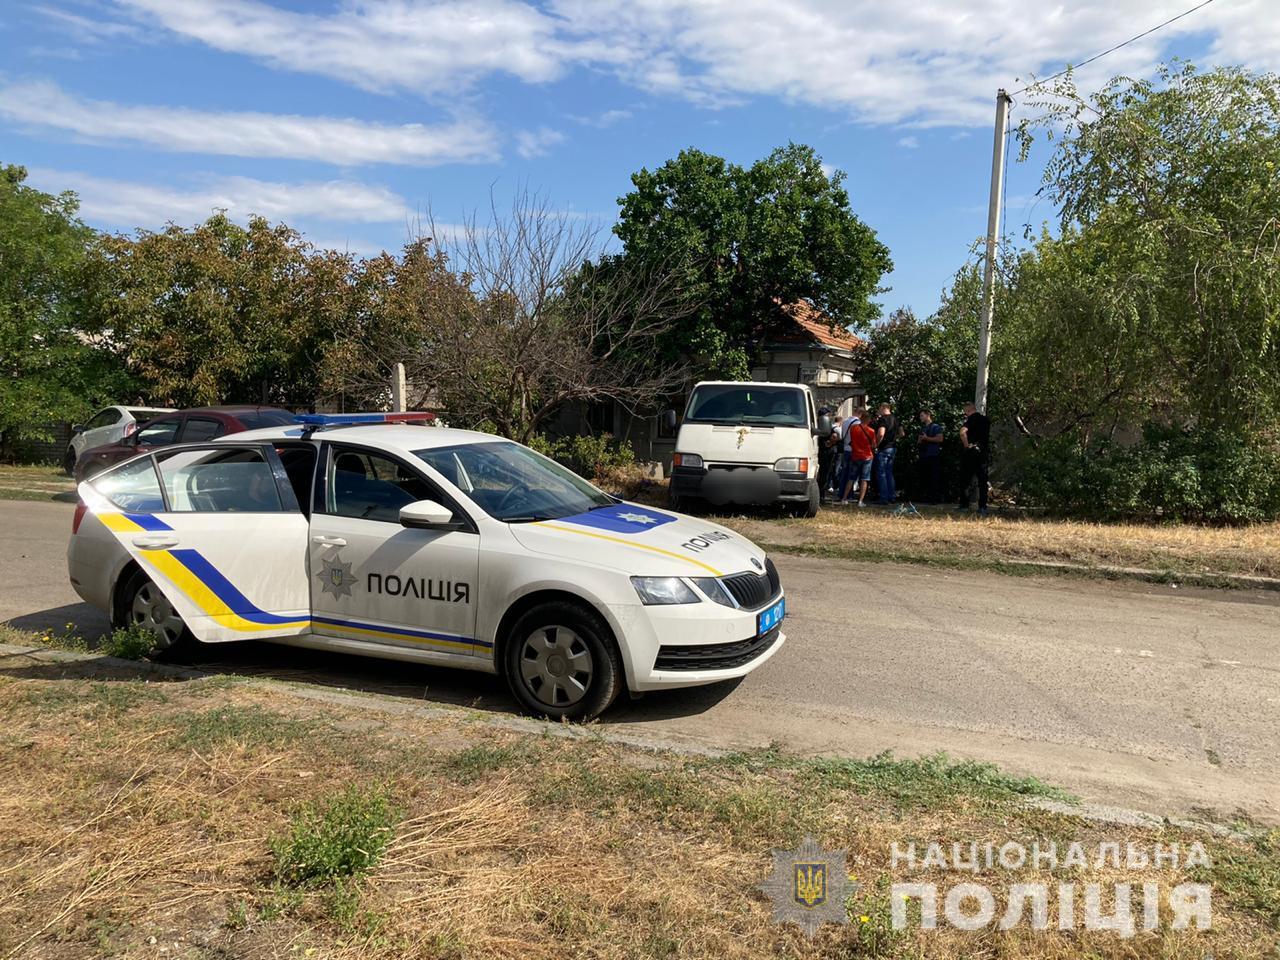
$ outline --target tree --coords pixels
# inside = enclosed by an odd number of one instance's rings
[[[1070,76],[1052,86],[1031,111],[1043,117],[1020,128],[1024,154],[1038,128],[1047,130],[1058,142],[1044,175],[1043,191],[1061,208],[1060,237],[1042,236],[1018,276],[1020,312],[1006,317],[1000,349],[1016,389],[1041,399],[1041,420],[1086,428],[1100,415],[1152,416],[1243,435],[1274,431],[1280,420],[1280,178],[1280,77],[1224,68],[1201,74],[1188,63],[1162,67],[1154,81],[1116,78],[1090,98],[1078,93]],[[1083,399],[1095,412],[1078,409]]]
[[[619,200],[620,212],[614,231],[623,245],[623,260],[630,265],[677,269],[692,304],[688,315],[658,347],[667,359],[696,358],[699,374],[745,379],[753,363],[752,344],[756,333],[776,318],[777,307],[804,299],[826,313],[838,327],[863,326],[879,314],[874,301],[882,276],[893,267],[887,249],[852,211],[841,171],[828,175],[811,147],[790,143],[746,169],[696,149],[687,149],[654,171],[643,169],[632,176],[633,190]]]
[[[351,309],[351,257],[332,251],[317,251],[291,228],[255,217],[243,228],[219,212],[191,230],[171,225],[161,232],[138,231],[135,237],[104,237],[87,269],[95,292],[93,303],[100,327],[110,331],[116,348],[156,397],[178,406],[244,402],[305,406],[316,402],[323,350],[340,331],[343,319]]]
[[[675,277],[655,266],[633,264],[602,256],[597,229],[567,214],[555,212],[539,197],[521,193],[505,216],[493,208],[487,224],[471,220],[452,236],[420,239],[406,246],[402,260],[365,264],[365,271],[386,272],[388,282],[346,342],[336,344],[328,365],[330,389],[384,403],[391,364],[401,361],[416,392],[415,404],[442,408],[453,423],[487,428],[526,443],[567,403],[613,401],[633,410],[653,406],[688,379],[687,365],[660,361],[654,350],[685,312],[687,300]]]
[[[94,241],[94,233],[77,218],[78,200],[70,191],[54,197],[26,185],[26,170],[19,166],[0,166],[0,454],[12,456],[19,439],[41,436],[50,422],[82,418],[98,403],[130,394],[127,379],[108,353],[98,350],[82,323],[80,273],[87,249]]]

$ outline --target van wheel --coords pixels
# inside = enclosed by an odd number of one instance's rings
[[[811,518],[816,517],[819,511],[821,502],[821,493],[816,480],[809,481],[809,497],[808,502],[803,511],[803,515],[807,518]]]
[[[504,646],[504,670],[510,690],[526,711],[553,719],[583,721],[593,719],[609,707],[621,689],[623,674],[617,648],[607,624],[592,611],[568,601],[549,601],[533,608],[521,616],[512,627]]]
[[[179,658],[192,652],[198,644],[179,614],[153,581],[140,569],[132,574],[121,595],[120,607],[114,625],[121,628],[132,628],[149,633],[154,640],[146,655],[153,659],[170,659]]]

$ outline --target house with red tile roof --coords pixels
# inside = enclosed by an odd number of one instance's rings
[[[817,403],[843,415],[865,402],[866,393],[859,381],[859,352],[864,342],[860,338],[832,322],[826,314],[804,300],[780,308],[774,321],[759,333],[760,364],[752,369],[752,378],[759,381],[805,383],[810,387]]]

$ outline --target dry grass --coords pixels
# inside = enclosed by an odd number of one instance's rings
[[[0,465],[0,500],[55,501],[69,501],[74,499],[74,481],[63,473],[60,468],[42,465]]]
[[[1176,832],[1103,827],[1025,807],[1017,795],[1042,788],[975,768],[932,780],[931,767],[887,761],[815,764],[769,753],[712,760],[640,751],[589,738],[537,737],[486,724],[471,714],[386,713],[376,699],[341,707],[292,695],[284,684],[215,680],[161,683],[82,680],[64,665],[42,677],[0,680],[0,959],[148,956],[191,957],[485,958],[975,956],[1262,956],[1276,935],[1278,892],[1253,878],[1258,858],[1242,843],[1216,839],[1210,846],[1240,859],[1237,893],[1216,892],[1212,933],[1148,933],[1127,942],[1103,933],[912,931],[879,939],[889,905],[880,890],[894,875],[890,844],[1017,839],[1187,841]],[[275,880],[270,840],[285,831],[298,807],[354,785],[389,790],[401,815],[382,860],[364,877],[326,887],[286,888]],[[769,873],[771,847],[792,847],[807,833],[852,853],[853,873],[867,888],[851,900],[852,926],[826,926],[812,944],[791,925],[777,926],[757,886]],[[978,877],[999,887],[1046,878],[1028,870]],[[914,874],[895,878],[951,884],[973,877]],[[1107,872],[1093,870],[1076,880],[1106,880]]]
[[[1047,562],[1148,569],[1165,574],[1239,574],[1280,578],[1280,522],[1241,528],[1216,528],[1185,525],[1098,524],[1090,522],[995,516],[983,519],[924,508],[920,516],[899,516],[878,508],[863,509],[840,507],[823,510],[815,519],[784,519],[738,516],[720,519],[755,540],[787,549],[815,550],[860,559],[991,566],[1032,562]]]

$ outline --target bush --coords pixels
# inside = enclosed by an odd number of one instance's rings
[[[391,838],[393,827],[399,818],[385,789],[352,786],[320,802],[304,804],[293,818],[286,834],[271,840],[278,881],[289,886],[309,886],[361,876],[377,863]]]
[[[611,434],[604,433],[599,435],[571,436],[554,439],[544,435],[535,436],[529,444],[532,448],[569,468],[585,478],[601,483],[610,475],[621,471],[635,462],[634,453],[630,447],[615,440]]]
[[[1072,438],[1059,438],[1024,447],[1011,469],[1019,496],[1025,504],[1064,512],[1109,518],[1159,518],[1221,523],[1254,522],[1280,518],[1280,450],[1274,444],[1215,431],[1186,432],[1151,427],[1136,446],[1104,445],[1085,451]]]

